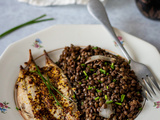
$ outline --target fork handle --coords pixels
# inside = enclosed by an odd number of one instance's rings
[[[126,50],[120,42],[117,37],[113,29],[114,28],[112,28],[110,23],[105,9],[102,3],[98,0],[90,0],[87,6],[88,9],[91,15],[93,16],[103,24],[112,37],[115,42],[117,43],[120,48],[120,49],[127,59],[128,60],[132,60],[132,58],[131,58]]]

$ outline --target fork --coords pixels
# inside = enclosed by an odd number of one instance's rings
[[[110,23],[105,9],[102,3],[98,0],[90,0],[88,4],[87,5],[88,10],[92,16],[98,20],[103,24],[106,29],[110,34],[113,39],[118,45],[120,48],[120,49],[124,55],[130,63],[130,65],[132,69],[135,73],[138,79],[144,90],[146,90],[148,94],[149,94],[151,98],[152,97],[151,93],[149,89],[150,88],[152,92],[156,95],[155,90],[153,88],[153,83],[158,89],[159,91],[160,89],[160,88],[156,80],[147,66],[141,63],[139,63],[133,60],[130,56],[126,50],[120,42],[117,37]],[[144,93],[142,93],[145,98],[147,99],[147,95]]]

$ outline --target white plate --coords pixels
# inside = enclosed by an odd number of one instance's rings
[[[83,46],[86,46],[90,44],[94,46],[98,46],[102,48],[110,50],[119,54],[123,56],[120,51],[104,28],[100,25],[56,25],[32,35],[12,44],[8,47],[2,55],[0,61],[0,120],[22,120],[22,118],[16,109],[14,98],[14,88],[15,82],[18,76],[19,70],[19,66],[24,64],[23,63],[28,60],[28,50],[31,49],[34,57],[35,58],[43,54],[43,49],[50,51],[55,49],[62,48],[71,44]],[[157,78],[160,84],[160,56],[156,48],[150,44],[146,42],[128,34],[119,30],[115,29],[117,35],[122,37],[121,42],[123,42],[124,46],[127,50],[133,59],[137,61],[145,64],[150,67]],[[152,100],[147,101],[142,111],[135,120],[159,120],[159,114],[160,108],[158,109],[160,103],[157,103],[157,107],[158,108],[154,107],[154,102],[160,101],[160,94]],[[57,50],[56,52],[52,52],[52,57],[54,61],[57,61],[61,50]],[[4,101],[8,102],[7,106],[11,108],[4,108],[3,104]],[[42,64],[39,58],[37,61],[38,65]],[[38,39],[37,43],[35,41]]]

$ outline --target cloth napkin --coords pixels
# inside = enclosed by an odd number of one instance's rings
[[[41,6],[47,6],[56,5],[60,5],[75,4],[84,4],[84,5],[88,3],[89,0],[17,0],[20,2],[24,2],[32,5]],[[102,2],[106,2],[108,0],[101,0]]]

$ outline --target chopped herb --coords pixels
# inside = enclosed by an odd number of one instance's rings
[[[94,69],[90,69],[90,71],[94,71]]]
[[[100,90],[96,89],[97,92],[102,92],[102,90]]]
[[[111,66],[112,69],[114,69],[114,63],[112,63]]]
[[[82,83],[83,82],[79,82],[80,86]]]
[[[115,55],[118,56],[120,55]]]
[[[92,88],[97,88],[95,86]]]
[[[115,104],[120,105],[122,105],[122,103],[115,102]]]
[[[100,72],[104,74],[106,74],[106,71],[102,69],[100,69]]]
[[[95,100],[98,100],[99,98],[100,97],[96,97]]]
[[[89,90],[90,90],[94,87],[89,86],[88,89]]]
[[[107,62],[105,62],[105,65],[107,65]]]
[[[88,76],[86,76],[85,80],[89,79],[88,78]]]
[[[116,79],[113,79],[113,82],[116,82]]]
[[[86,66],[83,62],[83,64],[80,65],[84,67]]]
[[[139,110],[142,110],[142,107],[140,107]]]
[[[97,75],[97,73],[94,73],[94,75]]]
[[[92,47],[92,49],[98,49],[98,47]]]
[[[87,71],[83,71],[84,75],[87,76],[88,76],[86,72]]]
[[[125,96],[123,93],[121,96],[121,102],[125,101],[124,100]]]
[[[73,98],[75,99],[76,98],[74,93]]]
[[[129,65],[131,62],[131,60],[129,60],[128,63]]]
[[[107,89],[110,87],[106,86]]]
[[[83,102],[81,102],[81,105],[83,105]]]
[[[140,94],[139,90],[137,93],[138,94]]]
[[[98,80],[99,83],[102,83],[102,81]]]
[[[89,68],[90,68],[90,66],[86,66]]]
[[[20,110],[17,106],[16,109],[16,110]]]
[[[109,100],[111,101],[106,101],[107,104],[113,103],[113,100]]]
[[[105,100],[109,99],[108,98],[106,94],[105,96]]]
[[[105,73],[108,75],[109,75],[109,73]]]

